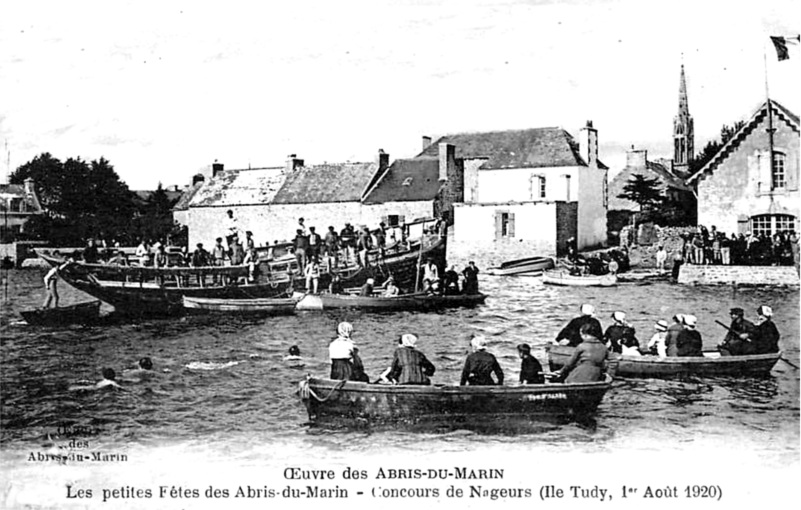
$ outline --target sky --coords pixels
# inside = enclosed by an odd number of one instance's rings
[[[770,97],[801,114],[801,47],[791,48],[791,60],[778,62],[768,35],[798,35],[800,2],[780,0],[745,2],[692,0],[548,1],[534,0],[384,1],[337,0],[277,2],[133,1],[70,1],[6,2],[0,19],[0,141],[3,145],[3,176],[45,151],[58,158],[108,159],[131,189],[154,189],[158,184],[183,186],[217,159],[228,168],[280,166],[291,153],[311,163],[375,160],[381,148],[394,159],[416,156],[423,135],[559,126],[576,136],[589,119],[599,131],[600,157],[615,172],[625,164],[625,150],[633,145],[649,150],[649,157],[671,157],[672,122],[677,110],[680,66],[685,65],[690,111],[695,120],[696,148],[719,136],[720,126],[748,117],[766,97],[766,67]]]

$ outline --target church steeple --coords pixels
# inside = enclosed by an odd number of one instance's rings
[[[689,166],[694,154],[694,134],[693,119],[689,112],[687,91],[684,67],[682,63],[680,76],[679,99],[678,112],[674,120],[673,138],[674,140],[674,170],[680,174],[687,174],[689,170]]]

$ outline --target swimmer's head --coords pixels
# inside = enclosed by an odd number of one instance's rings
[[[300,350],[298,346],[296,345],[294,345],[289,348],[289,355],[294,356],[300,356]]]
[[[110,368],[104,368],[102,371],[102,375],[104,379],[111,380],[113,380],[112,381],[116,379],[116,374],[114,370]]]
[[[138,362],[139,367],[142,369],[146,370],[150,370],[154,367],[153,366],[152,360],[148,357],[142,357]]]

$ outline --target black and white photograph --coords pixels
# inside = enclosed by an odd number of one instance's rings
[[[795,1],[728,2],[721,0],[366,0],[267,2],[41,0],[0,7],[0,286],[0,509],[106,509],[423,508],[733,508],[797,506],[801,458],[799,277],[801,94],[801,9]]]

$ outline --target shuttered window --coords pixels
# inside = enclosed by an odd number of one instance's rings
[[[513,238],[515,234],[515,217],[514,213],[503,211],[497,211],[495,215],[495,235],[496,239]]]
[[[779,152],[774,152],[773,157],[772,180],[772,188],[775,190],[781,190],[785,189],[787,183],[786,178],[787,177],[785,165],[786,159],[784,154]]]

